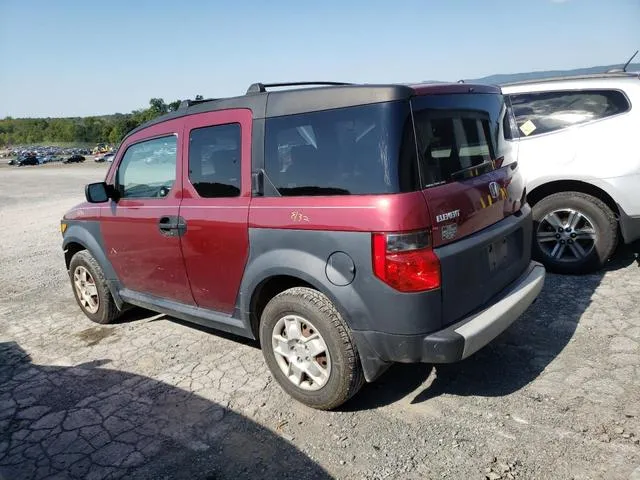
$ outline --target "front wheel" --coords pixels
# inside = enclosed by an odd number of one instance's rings
[[[107,324],[112,322],[120,316],[121,312],[117,307],[107,285],[102,269],[94,257],[87,250],[83,250],[76,253],[72,258],[69,265],[69,274],[75,298],[83,313],[91,320],[100,324]]]
[[[285,291],[273,298],[267,305],[262,314],[260,326],[260,341],[265,360],[273,376],[287,393],[297,400],[313,408],[328,410],[343,404],[359,390],[364,382],[361,364],[348,327],[330,300],[324,294],[309,288],[297,287]]]
[[[567,274],[589,273],[601,269],[614,252],[618,242],[618,227],[616,217],[609,207],[597,198],[578,192],[561,192],[546,197],[533,206],[534,231],[533,248],[533,257],[544,264],[548,271]]]

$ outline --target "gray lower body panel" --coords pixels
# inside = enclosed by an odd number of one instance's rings
[[[248,329],[243,321],[232,316],[190,305],[183,304],[178,302],[141,293],[126,289],[122,289],[119,293],[122,299],[129,304],[148,309],[159,313],[163,313],[179,319],[198,324],[203,326],[220,330],[237,335],[253,339],[253,335],[250,329]]]
[[[532,215],[530,207],[526,204],[519,213],[510,216],[484,229],[455,242],[435,249],[440,260],[442,276],[442,327],[458,322],[483,305],[487,305],[527,269],[531,259]]]
[[[534,263],[527,272],[510,290],[507,296],[487,309],[455,325],[453,331],[464,338],[464,346],[462,354],[462,359],[466,358],[486,345],[512,324],[515,320],[521,316],[534,301],[542,290],[545,277],[545,270],[542,264]]]
[[[532,261],[527,269],[485,307],[442,330],[425,335],[396,335],[373,331],[353,331],[368,381],[376,377],[383,366],[393,362],[410,363],[452,363],[468,357],[489,343],[521,316],[536,299],[543,287],[546,272],[543,265]]]

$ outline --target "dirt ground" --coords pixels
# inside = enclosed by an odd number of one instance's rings
[[[623,249],[604,273],[579,277],[549,275],[542,295],[527,313],[493,343],[465,361],[450,366],[404,365],[394,366],[377,382],[367,386],[337,413],[313,411],[290,399],[270,377],[257,345],[136,309],[117,325],[93,325],[75,304],[63,261],[59,220],[65,210],[83,199],[83,184],[102,179],[107,166],[88,162],[77,166],[0,167],[0,328],[0,476],[7,480],[51,478],[140,478],[144,479],[301,478],[619,479],[640,478],[640,270],[630,249]]]

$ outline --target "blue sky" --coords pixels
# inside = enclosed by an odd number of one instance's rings
[[[314,2],[299,0],[242,1],[204,0],[165,1],[133,0],[86,1],[0,0],[0,116],[70,116],[126,112],[146,106],[150,97],[161,97],[168,101],[200,94],[213,97],[241,94],[254,81],[338,80],[356,82],[402,82],[432,79],[451,80],[482,77],[489,74],[572,68],[623,62],[640,46],[640,0],[384,0],[325,0]]]

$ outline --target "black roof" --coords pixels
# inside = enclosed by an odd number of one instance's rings
[[[142,124],[127,134],[125,138],[152,125],[158,124],[169,120],[198,113],[241,108],[250,109],[253,113],[253,119],[259,119],[371,104],[407,99],[417,94],[424,94],[429,89],[433,89],[434,93],[475,92],[479,93],[483,92],[500,93],[498,88],[482,85],[460,84],[406,85],[402,84],[383,84],[377,85],[330,82],[298,82],[294,83],[266,84],[257,83],[251,85],[245,95],[229,98],[192,101],[183,101],[177,110]],[[267,91],[265,87],[298,86],[302,85],[322,85],[310,88],[303,88],[274,91]]]

